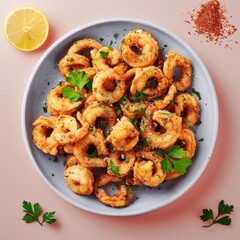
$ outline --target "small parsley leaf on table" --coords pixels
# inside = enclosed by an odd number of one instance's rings
[[[42,215],[42,219],[40,222],[40,217],[41,211],[42,211],[39,203],[35,203],[33,206],[31,202],[28,202],[24,200],[22,204],[23,210],[26,214],[23,216],[22,220],[26,222],[27,223],[38,222],[42,227],[44,222],[45,223],[51,224],[55,222],[56,222],[56,219],[54,217],[55,211],[51,212],[46,212]]]
[[[226,214],[231,214],[233,211],[234,207],[233,205],[229,205],[224,203],[224,199],[219,202],[218,209],[218,213],[216,217],[215,218],[212,209],[204,209],[202,210],[202,214],[200,217],[200,219],[204,222],[209,221],[210,219],[211,223],[209,225],[205,225],[202,227],[210,227],[215,224],[230,225],[231,225],[231,218]]]

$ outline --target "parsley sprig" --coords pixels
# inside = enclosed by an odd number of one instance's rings
[[[200,217],[200,219],[204,222],[211,220],[211,222],[209,225],[205,225],[202,227],[209,227],[215,224],[230,225],[231,225],[231,218],[226,214],[231,214],[233,211],[234,207],[233,205],[229,205],[224,203],[224,199],[219,202],[218,209],[218,213],[216,217],[215,218],[212,209],[204,209],[202,210],[202,214]]]
[[[157,148],[155,149],[155,153],[160,156],[164,158],[163,159],[160,164],[164,173],[167,172],[171,172],[173,167],[176,171],[176,172],[182,175],[186,173],[186,168],[190,166],[191,166],[192,162],[191,158],[184,158],[185,154],[186,154],[185,150],[178,145],[173,145],[173,146],[168,149],[169,150],[164,151],[161,149]]]
[[[91,82],[88,78],[88,75],[83,71],[72,70],[69,75],[66,79],[67,82],[71,83],[76,86],[80,93],[76,92],[74,88],[70,87],[65,87],[62,89],[62,93],[63,97],[69,98],[71,102],[75,102],[79,100],[79,99],[83,99],[83,97],[82,90],[85,85],[90,91],[91,89]]]
[[[42,227],[44,223],[52,224],[52,223],[56,222],[56,221],[55,217],[54,219],[55,211],[51,212],[45,212],[42,216],[42,220],[39,219],[40,215],[42,211],[39,203],[36,203],[32,206],[31,202],[28,202],[24,200],[22,204],[23,210],[26,214],[23,216],[22,220],[26,222],[26,223],[37,222],[38,222]]]

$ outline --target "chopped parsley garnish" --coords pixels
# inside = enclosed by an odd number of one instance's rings
[[[43,106],[43,112],[46,113],[47,111],[47,107],[45,106]]]
[[[137,103],[141,101],[144,101],[145,100],[145,96],[143,92],[145,89],[144,87],[141,91],[136,91],[135,95],[132,100],[133,103]]]
[[[111,160],[108,165],[108,169],[115,174],[115,175],[120,176],[119,170],[118,166],[114,166],[113,162]]]
[[[117,39],[119,35],[118,33],[115,33],[114,36],[115,39]]]
[[[98,154],[97,150],[95,150],[91,153],[86,155],[90,158],[94,158],[98,156]]]
[[[100,53],[101,57],[105,59],[108,58],[109,52],[100,51]]]
[[[126,105],[127,97],[125,94],[119,102],[121,105]]]
[[[192,92],[197,96],[200,101],[201,99],[201,97],[200,92],[199,92],[194,88],[192,88]]]

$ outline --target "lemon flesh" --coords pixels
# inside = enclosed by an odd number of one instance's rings
[[[46,40],[48,35],[49,29],[48,21],[44,15],[38,10],[31,7],[22,7],[14,10],[6,17],[4,27],[4,31],[6,39],[16,48],[23,51],[32,51],[40,47]]]

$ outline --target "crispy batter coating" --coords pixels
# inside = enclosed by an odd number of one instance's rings
[[[62,89],[65,87],[64,84],[56,86],[54,89],[53,88],[50,92],[47,97],[48,107],[48,111],[51,115],[56,116],[67,114],[65,115],[71,115],[76,112],[77,112],[78,108],[82,105],[83,101],[81,100],[75,102],[71,102],[70,99],[62,96]]]
[[[117,188],[118,192],[112,196],[107,194],[107,192],[102,188],[110,182],[115,183],[121,182],[121,178],[120,178],[116,176],[105,174],[104,174],[97,178],[95,183],[94,190],[96,197],[103,203],[112,207],[125,207],[129,205],[132,199],[133,195],[133,193],[131,189],[126,185],[117,185]]]
[[[165,62],[164,61],[163,71],[166,77],[168,77],[171,83],[174,83],[177,88],[178,91],[183,91],[187,90],[191,83],[192,71],[191,63],[190,63],[189,59],[179,54],[173,50],[170,50],[168,54],[167,53],[167,58]],[[174,81],[173,76],[174,71],[176,67],[177,67],[181,68],[182,72],[180,78],[178,81]]]
[[[149,33],[141,29],[137,29],[132,31],[128,34],[125,37],[120,47],[122,54],[123,59],[132,67],[146,67],[154,64],[158,56],[158,52],[159,48],[158,44],[154,37]],[[137,48],[135,52],[133,49],[134,47]],[[140,54],[137,53],[140,52]]]
[[[65,180],[69,188],[74,192],[81,195],[90,195],[93,191],[94,180],[94,176],[91,170],[81,165],[74,156],[70,156],[72,157],[68,158],[67,162],[65,166],[64,175]]]
[[[161,96],[167,91],[169,84],[168,78],[166,77],[160,69],[154,66],[148,66],[150,67],[142,68],[138,68],[136,69],[136,73],[131,85],[130,90],[133,95],[135,95],[137,91],[138,92],[143,92],[144,95],[145,93],[145,99],[150,99]]]
[[[142,134],[145,138],[150,139],[150,144],[153,148],[157,148],[166,149],[173,145],[175,143],[179,136],[182,128],[182,118],[178,116],[174,113],[169,112],[165,110],[159,110],[155,112],[154,111],[152,118],[142,118],[141,125],[142,130],[143,128]],[[155,131],[155,126],[153,121],[154,121],[160,125],[161,127],[165,129],[165,133],[161,133],[161,131]]]
[[[127,117],[123,116],[119,122],[114,126],[112,131],[108,137],[107,136],[107,141],[111,142],[112,144],[117,150],[122,151],[128,151],[132,149],[137,143],[139,138],[139,133],[134,127]]]
[[[57,155],[59,148],[59,143],[55,138],[53,135],[53,131],[55,127],[56,119],[56,117],[47,117],[39,116],[38,119],[34,121],[33,126],[34,127],[32,133],[34,144],[41,150],[45,153],[53,155]]]
[[[123,80],[123,76],[118,73],[112,69],[108,69],[108,70],[98,72],[93,79],[93,85],[92,83],[93,93],[94,97],[99,101],[106,102],[104,103],[111,104],[117,102],[123,97],[125,90],[125,84]]]
[[[82,165],[86,167],[103,167],[103,168],[107,166],[107,162],[104,160],[103,156],[108,155],[108,150],[106,147],[103,134],[101,130],[97,129],[96,130],[95,132],[90,132],[84,137],[80,139],[75,143],[73,152],[74,154]],[[97,149],[93,151],[97,153],[96,154],[92,152],[88,153],[89,147],[93,146]]]
[[[142,152],[141,155],[143,160],[136,162],[134,166],[134,179],[138,180],[139,181],[143,184],[150,187],[156,187],[160,185],[165,179],[167,173],[163,173],[160,162],[162,161],[162,158],[154,153],[155,152]]]
[[[198,102],[194,96],[187,93],[182,93],[184,94],[177,95],[174,99],[174,109],[175,113],[179,116],[182,116],[182,128],[190,128],[194,126],[198,120],[199,119],[200,111],[200,107]]]

